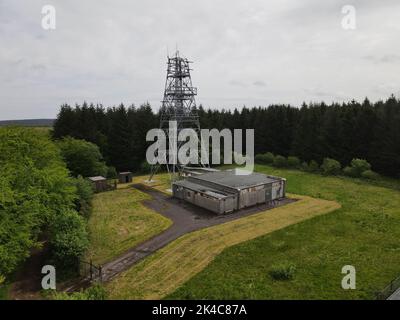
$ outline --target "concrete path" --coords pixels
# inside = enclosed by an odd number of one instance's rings
[[[296,200],[291,199],[285,199],[277,201],[271,205],[264,204],[244,209],[234,213],[226,215],[218,216],[208,211],[181,200],[173,198],[157,190],[141,184],[134,184],[135,188],[150,195],[153,199],[143,201],[144,205],[151,209],[168,218],[173,222],[172,226],[158,235],[134,247],[112,261],[107,263],[102,266],[102,281],[109,281],[142,259],[163,247],[174,240],[187,233],[204,228],[240,218],[246,216],[290,203]],[[64,290],[66,291],[74,291],[88,285],[90,279],[83,279],[83,280]]]
[[[400,288],[396,290],[387,300],[400,300]]]

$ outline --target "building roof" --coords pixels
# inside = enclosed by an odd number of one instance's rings
[[[180,180],[173,183],[174,185],[181,186],[196,192],[200,192],[208,195],[215,198],[221,199],[235,195],[233,193],[225,192],[206,186],[201,185],[195,182],[186,179],[184,180]]]
[[[89,177],[88,179],[94,182],[98,181],[102,181],[107,180],[105,177],[101,176],[95,176],[93,177]]]
[[[119,172],[119,175],[125,175],[132,174],[132,172],[128,171],[124,172]]]
[[[186,166],[182,168],[185,170],[190,171],[194,170],[192,171],[205,172],[212,172],[219,171],[218,169],[205,167],[194,167]]]
[[[224,186],[229,187],[236,189],[243,189],[256,186],[270,183],[276,181],[282,180],[281,178],[269,176],[265,175],[265,174],[253,172],[247,175],[242,175],[236,174],[235,170],[226,170],[222,171],[218,171],[206,173],[193,177],[187,178],[192,181],[197,180],[195,179],[216,183]]]

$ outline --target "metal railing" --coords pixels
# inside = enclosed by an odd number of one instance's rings
[[[91,282],[93,280],[102,282],[102,275],[103,277],[102,270],[102,266],[93,264],[91,260],[89,262],[80,260],[80,275],[85,278],[89,278]]]

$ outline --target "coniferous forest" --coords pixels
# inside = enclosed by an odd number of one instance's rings
[[[200,105],[198,111],[202,128],[255,129],[255,154],[270,152],[284,156],[296,156],[302,161],[316,161],[320,164],[327,157],[338,160],[342,166],[347,166],[353,158],[365,159],[371,164],[373,170],[387,176],[400,177],[400,100],[392,96],[385,101],[371,102],[366,98],[362,103],[354,101],[342,104],[304,103],[300,108],[287,105],[276,105],[230,110],[207,109]],[[153,112],[149,103],[138,107],[121,105],[117,107],[106,108],[101,105],[85,104],[73,107],[63,104],[55,122],[53,135],[56,139],[66,136],[87,140],[98,145],[108,165],[113,166],[118,170],[139,170],[145,158],[147,144],[145,140],[147,130],[158,127],[158,114]]]

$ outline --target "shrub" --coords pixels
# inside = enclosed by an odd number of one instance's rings
[[[300,159],[297,157],[293,156],[289,156],[287,159],[287,163],[289,167],[296,168],[300,167]]]
[[[87,248],[89,243],[88,236],[85,225],[85,221],[76,211],[70,210],[64,210],[57,215],[51,225],[50,230],[50,238],[49,242],[53,255],[57,262],[64,266],[76,266],[76,264]]]
[[[274,166],[279,167],[286,167],[287,165],[287,159],[284,157],[280,155],[277,155],[274,159],[273,164]]]
[[[94,284],[96,285],[89,287],[90,288],[86,289],[86,293],[88,298],[88,300],[106,300],[107,298],[107,292],[103,286],[99,284]]]
[[[308,166],[308,171],[311,172],[318,172],[319,170],[319,165],[315,160],[311,160]]]
[[[79,176],[79,177],[75,179],[75,184],[77,191],[78,198],[76,199],[75,203],[76,209],[82,216],[87,217],[90,215],[93,195],[93,189],[92,184],[81,176]]]
[[[266,152],[268,153],[263,154],[265,163],[268,164],[272,164],[275,158],[274,154],[270,152]]]
[[[366,160],[360,159],[353,159],[351,162],[350,166],[345,167],[343,171],[346,176],[355,177],[361,177],[363,172],[367,171],[371,171],[371,166]],[[369,173],[366,174],[369,175]]]
[[[256,155],[255,158],[255,162],[261,164],[269,164],[273,163],[274,159],[274,155],[270,152],[266,152],[268,153],[260,154]]]
[[[53,299],[58,300],[106,300],[107,298],[107,294],[105,289],[102,285],[98,284],[96,284],[84,290],[82,290],[79,292],[68,293],[64,292],[58,292],[54,294]]]
[[[106,175],[107,179],[116,179],[118,178],[118,174],[116,168],[112,166],[108,166],[110,167],[107,167],[107,173]]]
[[[363,172],[362,172],[361,176],[366,179],[375,180],[379,179],[379,174],[371,170],[367,170]]]
[[[269,273],[272,278],[276,280],[289,280],[293,279],[296,271],[296,267],[294,264],[286,262],[285,262],[273,265],[272,266],[269,272]]]
[[[255,156],[255,163],[261,164],[265,164],[266,163],[265,160],[265,155],[263,154],[258,154],[256,155]]]
[[[301,166],[301,170],[305,171],[309,171],[309,167],[307,163],[308,162],[303,161],[305,162],[302,162]]]
[[[76,199],[76,189],[73,185],[73,181],[68,176],[68,171],[57,147],[49,138],[48,133],[31,128],[15,127],[0,127],[0,274],[7,278],[30,254],[31,249],[40,247],[39,234],[46,229],[52,219],[64,208],[72,208]]]
[[[353,170],[353,172],[354,176],[359,177],[361,177],[361,175],[364,171],[371,170],[371,166],[366,160],[362,159],[353,159],[351,162],[351,167]]]
[[[140,172],[143,173],[150,173],[151,171],[151,166],[147,161],[143,161],[141,164],[140,168]]]
[[[352,177],[356,177],[356,175],[357,175],[355,171],[352,167],[348,166],[347,166],[343,169],[343,173],[347,176]]]
[[[336,175],[340,173],[341,169],[341,164],[336,160],[329,158],[324,158],[323,162],[321,166],[322,172],[327,175]]]
[[[107,173],[107,167],[104,162],[98,146],[92,143],[88,142],[84,140],[75,139],[70,137],[66,137],[59,141],[58,141],[57,145],[59,146],[62,155],[67,164],[67,166],[73,176],[83,175],[83,177],[98,176],[105,176]]]

